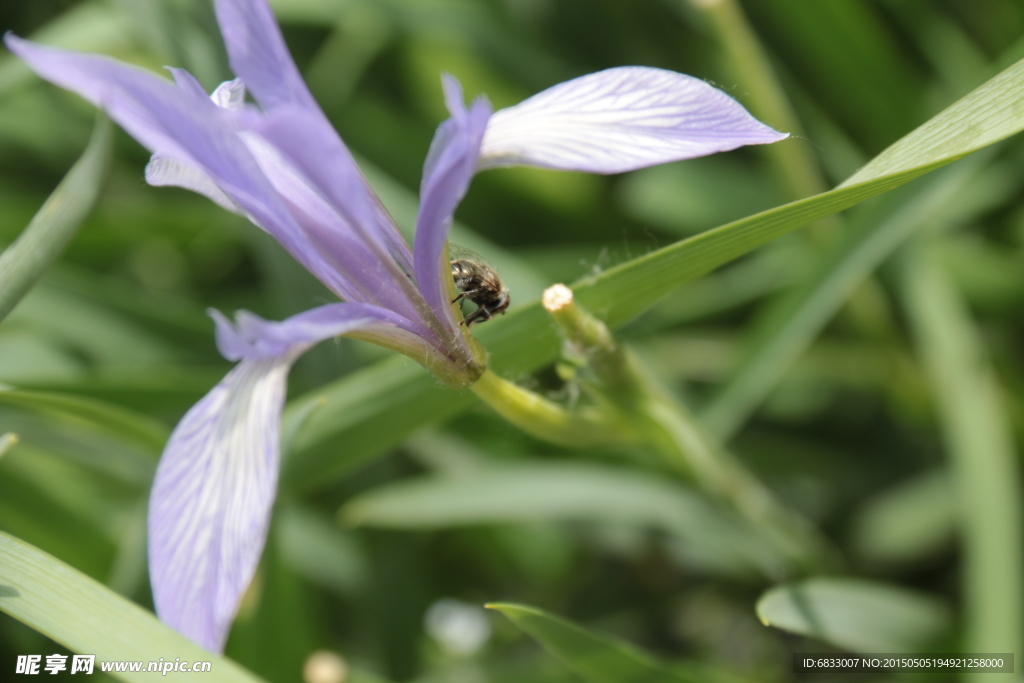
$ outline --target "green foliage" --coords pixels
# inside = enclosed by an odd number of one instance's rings
[[[220,681],[254,682],[261,680],[233,663],[211,654],[160,622],[151,614],[58,560],[6,534],[0,534],[0,609],[75,652],[96,655],[96,670],[103,661],[173,661],[177,658],[187,662],[212,661],[211,678]],[[152,673],[120,673],[116,678],[127,681],[146,680]],[[170,680],[192,680],[195,676],[171,671],[166,677]]]
[[[90,144],[81,158],[39,211],[18,239],[0,254],[0,321],[8,314],[57,257],[64,246],[93,207],[98,197],[108,164],[111,132],[111,123],[100,113]]]
[[[487,606],[501,612],[540,643],[549,651],[588,683],[683,683],[697,679],[672,672],[662,664],[653,661],[648,656],[625,643],[603,635],[599,635],[534,608],[515,604],[495,603]]]
[[[881,583],[847,578],[818,578],[772,588],[757,601],[757,614],[763,623],[808,637],[853,652],[913,652],[943,636],[950,626],[951,616],[949,607],[940,600]]]

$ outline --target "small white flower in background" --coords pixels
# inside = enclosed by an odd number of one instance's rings
[[[492,634],[487,612],[481,607],[449,598],[445,598],[434,603],[427,611],[425,617],[426,632],[449,653],[458,656],[468,656],[476,654],[487,642]]]
[[[319,650],[314,652],[307,658],[303,668],[303,683],[344,683],[348,678],[348,667],[345,659],[336,653],[326,650]]]

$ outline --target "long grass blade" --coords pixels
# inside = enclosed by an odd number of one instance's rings
[[[254,683],[261,680],[230,661],[201,648],[159,621],[153,615],[104,586],[38,549],[4,533],[0,533],[0,609],[76,653],[96,655],[95,669],[99,670],[102,662],[144,662],[142,672],[111,672],[116,679],[133,682],[151,680],[154,674],[145,670],[150,662],[212,662],[211,671],[202,675],[205,680],[228,683]],[[171,671],[161,680],[194,681],[196,674]]]
[[[5,318],[56,258],[96,203],[108,168],[111,140],[111,125],[108,119],[100,112],[87,149],[54,191],[17,240],[0,255],[0,321]]]
[[[965,596],[965,651],[988,652],[1019,652],[1024,638],[1024,557],[1019,460],[997,380],[971,316],[926,245],[908,260],[905,284],[905,294],[921,358],[933,387],[934,399],[950,460],[963,558],[963,581]]]

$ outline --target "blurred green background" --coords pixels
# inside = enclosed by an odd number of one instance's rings
[[[820,526],[836,548],[836,573],[915,591],[911,621],[888,642],[955,652],[971,640],[971,582],[963,578],[977,532],[963,511],[986,497],[969,472],[975,445],[996,434],[994,450],[1018,458],[1012,441],[1024,435],[1024,205],[1020,200],[1024,147],[1013,139],[956,177],[931,177],[775,243],[674,293],[619,331],[643,359],[780,498]],[[781,0],[742,3],[793,112],[758,111],[756,87],[728,49],[728,30],[696,0],[274,0],[288,43],[314,94],[403,228],[411,227],[422,161],[443,111],[439,75],[452,72],[471,96],[484,92],[498,109],[571,77],[614,66],[640,64],[686,72],[717,84],[771,125],[800,134],[772,149],[754,148],[612,177],[509,168],[478,175],[458,214],[454,238],[495,264],[512,290],[513,310],[554,282],[570,282],[715,226],[832,187],[900,137],[1024,54],[1024,5],[1014,0]],[[548,682],[579,680],[502,616],[481,610],[486,601],[524,602],[622,638],[692,670],[697,681],[829,680],[791,673],[790,653],[864,649],[857,633],[812,641],[759,624],[753,605],[777,580],[753,546],[744,558],[722,537],[710,502],[650,454],[638,450],[568,451],[525,437],[468,395],[451,393],[456,408],[406,419],[429,424],[396,447],[378,434],[402,426],[377,422],[317,446],[335,463],[319,480],[283,485],[265,557],[228,642],[227,654],[269,681],[296,681],[313,651],[330,650],[347,660],[349,681]],[[145,503],[162,435],[231,367],[217,354],[206,309],[246,309],[277,320],[333,298],[260,231],[195,194],[145,185],[146,152],[119,130],[114,161],[99,205],[43,280],[0,326],[0,383],[21,390],[72,395],[124,407],[151,438],[0,391],[0,434],[17,433],[20,442],[0,459],[0,526],[140,603],[151,607],[145,564]],[[187,67],[210,89],[230,76],[209,3],[204,0],[0,0],[0,28],[50,44],[101,52],[156,69],[165,64]],[[41,81],[7,53],[0,55],[0,243],[12,242],[83,150],[96,114],[86,103]],[[379,348],[342,338],[303,356],[290,377],[290,397],[316,396],[316,389],[389,356]],[[12,666],[16,655],[64,650],[6,616],[0,618],[0,667]],[[866,252],[842,251],[843,238],[886,225],[915,232]],[[752,356],[774,343],[793,352],[758,356],[777,379],[736,383]],[[551,369],[515,379],[558,397],[572,394]],[[798,321],[784,294],[802,285],[819,294]],[[980,385],[949,369],[950,353],[986,380]],[[658,496],[694,503],[672,519]],[[843,680],[893,680],[848,673]],[[826,274],[853,273],[837,285]]]

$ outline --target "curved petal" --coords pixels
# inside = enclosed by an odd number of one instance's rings
[[[240,109],[244,106],[246,90],[244,83],[239,77],[233,80],[222,82],[209,97],[219,107],[230,110],[235,110]]]
[[[430,331],[420,323],[412,321],[392,311],[371,304],[336,303],[318,307],[281,321],[269,321],[247,311],[238,311],[234,325],[217,310],[209,310],[217,325],[216,333],[218,348],[227,360],[264,359],[284,355],[294,347],[312,344],[356,330],[373,333],[378,336],[391,334],[394,344],[413,336],[428,341],[432,339]]]
[[[225,209],[237,213],[242,212],[231,200],[214,182],[210,177],[196,168],[161,154],[154,154],[145,168],[145,181],[152,186],[171,186],[180,187],[204,195]]]
[[[735,149],[743,145],[772,143],[788,137],[755,120],[737,101],[702,80],[667,70],[645,67],[619,67],[583,76],[552,87],[515,106],[495,112],[488,126],[481,151],[480,168],[520,165],[608,174]]]
[[[450,271],[446,262],[442,262],[443,252],[455,210],[467,191],[475,170],[488,120],[491,115],[491,105],[483,98],[479,98],[467,109],[463,102],[461,87],[453,77],[445,75],[443,81],[446,103],[451,115],[437,130],[425,163],[420,195],[420,206],[417,218],[414,249],[414,262],[416,281],[425,299],[438,317],[449,322],[454,330],[455,324],[447,297],[445,278],[450,278]]]
[[[279,425],[289,368],[299,355],[321,339],[369,328],[388,328],[395,324],[394,316],[370,306],[335,304],[310,311],[280,323],[271,323],[250,315],[234,330],[221,318],[218,332],[222,349],[242,361],[182,419],[171,436],[158,466],[149,505],[149,566],[157,613],[162,620],[211,651],[221,651],[238,604],[256,569],[264,545],[277,482],[279,459]]]
[[[171,186],[180,187],[204,195],[222,207],[235,213],[244,213],[216,184],[207,174],[186,162],[179,161],[164,154],[156,153],[151,158],[145,169],[145,179],[150,186]],[[241,108],[244,102],[245,87],[239,78],[221,84],[210,97],[211,101],[220,108],[232,110]],[[168,68],[178,88],[196,97],[206,97],[206,92],[196,78],[183,69]]]
[[[245,83],[261,106],[268,110],[284,104],[291,104],[315,110],[319,109],[293,61],[283,39],[280,29],[268,4],[263,0],[216,0],[216,14],[232,69]]]
[[[286,377],[292,357],[242,362],[183,418],[173,433],[158,467],[149,505],[149,565],[157,614],[164,622],[211,651],[221,652],[241,596],[252,578],[265,542],[270,511],[275,496],[278,470],[279,421],[284,399]]]
[[[41,46],[8,34],[4,38],[8,47],[43,77],[82,96],[106,110],[111,117],[150,151],[184,165],[186,173],[174,180],[188,181],[201,187],[204,179],[211,181],[257,225],[267,231],[306,268],[340,296],[346,296],[345,282],[298,223],[233,127],[242,111],[229,111],[216,105],[188,73],[172,68],[177,86],[149,72],[101,56],[84,54]],[[158,165],[152,172],[156,180],[170,181],[174,171]]]

